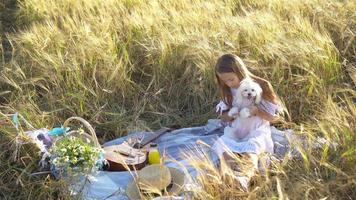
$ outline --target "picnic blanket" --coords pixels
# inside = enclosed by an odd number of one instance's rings
[[[166,166],[173,167],[181,170],[185,168],[192,177],[196,177],[196,171],[189,163],[185,156],[183,156],[182,152],[195,152],[197,157],[205,152],[209,154],[214,163],[218,163],[218,157],[212,152],[210,148],[213,144],[223,133],[224,124],[218,119],[210,119],[206,125],[179,129],[173,131],[162,135],[155,141],[158,145],[160,153],[173,160],[168,159],[165,163]],[[82,193],[82,199],[98,200],[100,199],[111,200],[115,199],[124,200],[128,199],[125,192],[126,187],[133,179],[133,174],[129,172],[119,172],[99,171],[90,176],[88,181],[86,181]],[[289,141],[293,134],[292,130],[281,131],[272,126],[272,136],[274,143],[274,156],[277,158],[283,158],[290,148]],[[122,143],[124,141],[129,137],[140,137],[140,134],[149,134],[149,132],[133,132],[126,136],[107,142],[102,146],[108,146]]]

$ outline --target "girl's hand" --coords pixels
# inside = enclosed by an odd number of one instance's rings
[[[234,118],[229,116],[228,113],[229,112],[223,112],[221,116],[220,115],[221,120],[225,122],[229,122],[234,120]]]
[[[253,107],[252,105],[249,109],[251,117],[252,116],[256,116],[257,115],[259,110],[258,111],[258,107],[253,105]]]

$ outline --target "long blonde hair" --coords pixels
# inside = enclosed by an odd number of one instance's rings
[[[246,77],[250,77],[260,85],[263,91],[262,98],[271,102],[276,103],[281,103],[273,88],[269,81],[257,76],[252,74],[247,68],[243,62],[241,58],[233,54],[223,54],[218,60],[215,66],[215,73],[218,84],[220,96],[222,100],[226,104],[231,107],[232,105],[232,96],[230,88],[219,78],[218,74],[225,73],[231,73],[231,72],[236,74],[240,81]]]

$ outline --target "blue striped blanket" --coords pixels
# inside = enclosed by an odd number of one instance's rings
[[[192,166],[190,166],[188,161],[185,156],[182,156],[182,152],[193,152],[196,157],[206,153],[211,156],[211,160],[216,163],[219,162],[217,158],[210,150],[209,146],[212,146],[215,140],[223,134],[223,126],[219,119],[210,119],[206,125],[202,126],[177,129],[171,132],[164,134],[155,141],[158,145],[160,153],[167,157],[165,165],[181,169],[186,169],[193,178],[196,174],[196,172]],[[103,199],[108,200],[119,199],[125,200],[129,198],[124,194],[127,185],[133,178],[131,172],[117,172],[99,171],[90,176],[88,181],[85,182],[82,194],[83,199]],[[273,127],[271,127],[275,150],[275,156],[280,158],[285,155],[289,148],[288,135],[292,134],[291,130],[285,131],[281,131]],[[126,136],[107,142],[102,146],[108,146],[122,143],[124,141],[129,137],[140,137],[140,134],[145,134],[148,132],[133,132]]]

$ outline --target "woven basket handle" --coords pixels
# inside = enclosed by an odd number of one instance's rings
[[[94,128],[90,125],[91,124],[82,118],[80,117],[70,117],[64,122],[63,126],[65,127],[69,127],[71,126],[67,126],[73,121],[78,121],[82,123],[89,132],[90,134],[91,135],[84,133],[85,137],[89,138],[90,139],[94,142],[95,146],[98,146],[96,147],[101,148],[101,146],[98,141]],[[69,134],[73,132],[77,132],[75,131],[70,131]]]

